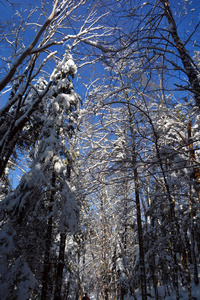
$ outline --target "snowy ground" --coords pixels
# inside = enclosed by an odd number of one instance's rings
[[[165,294],[164,289],[160,288],[159,291],[160,300],[176,300],[176,296],[175,293],[171,293],[170,296],[165,297]],[[193,285],[192,288],[192,299],[195,300],[200,300],[200,284],[197,286]],[[180,291],[180,300],[188,300],[188,294],[187,287],[182,287]],[[90,294],[90,300],[96,300],[96,298],[95,296]],[[134,300],[134,298],[132,297],[127,297],[123,300]],[[141,296],[137,295],[137,300],[142,300]],[[153,300],[153,298],[149,297],[148,296],[148,300]]]
[[[165,293],[164,288],[161,287],[158,291],[159,291],[160,300],[176,300],[176,295],[174,291],[174,293],[170,293],[170,296],[165,296]],[[193,285],[191,286],[192,290],[192,299],[195,300],[200,300],[200,284],[197,286]],[[189,300],[187,287],[185,286],[186,287],[182,287],[179,291],[180,300]],[[124,300],[134,300],[134,298],[130,297],[128,297]],[[137,300],[142,300],[141,296],[137,296]],[[148,300],[153,299],[153,298],[148,297]],[[95,300],[94,298],[93,300]]]

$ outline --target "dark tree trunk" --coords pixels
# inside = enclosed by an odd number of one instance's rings
[[[44,266],[42,284],[42,291],[41,300],[46,300],[48,299],[47,294],[48,296],[47,290],[48,292],[48,287],[49,275],[51,268],[50,253],[52,234],[52,217],[50,217],[48,221],[47,228],[46,245],[45,255],[44,262]]]
[[[144,248],[143,241],[143,237],[142,222],[141,218],[140,199],[139,190],[138,173],[137,168],[134,168],[134,174],[135,192],[136,208],[137,214],[137,218],[138,236],[139,245],[140,263],[140,279],[142,296],[142,300],[147,300],[146,280],[145,265]]]
[[[41,300],[45,300],[49,299],[48,295],[49,283],[50,278],[51,262],[51,246],[52,242],[53,218],[54,217],[50,216],[47,223],[46,242],[45,248],[44,265],[42,281],[42,289]],[[50,195],[49,204],[49,213],[51,213],[52,209],[52,205],[51,205],[54,200],[55,188],[56,181],[56,177],[54,172],[53,170],[52,177],[52,190]]]
[[[136,167],[136,155],[135,140],[135,136],[132,124],[133,124],[132,115],[128,94],[125,93],[126,101],[127,99],[128,108],[129,124],[129,128],[131,136],[132,148],[132,162],[134,178],[135,192],[136,211],[137,217],[137,225],[138,235],[139,249],[139,253],[140,259],[139,257],[140,273],[140,281],[142,297],[142,300],[147,300],[146,276],[145,267],[145,256],[144,249],[143,236],[142,221],[141,214],[140,199],[139,184],[138,171]]]
[[[57,266],[56,282],[55,287],[54,300],[60,300],[61,298],[61,293],[63,278],[63,273],[65,258],[64,260],[65,250],[66,235],[65,233],[61,233],[60,236],[60,243],[59,256],[59,260]]]

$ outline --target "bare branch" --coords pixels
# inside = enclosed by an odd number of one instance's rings
[[[7,85],[14,75],[16,71],[17,68],[31,52],[34,47],[37,43],[39,39],[45,30],[51,23],[54,17],[58,15],[61,12],[59,11],[56,12],[56,11],[58,3],[59,0],[56,0],[52,12],[49,17],[45,22],[39,31],[36,35],[34,39],[31,43],[22,53],[15,61],[12,65],[9,71],[5,77],[0,81],[0,91]]]

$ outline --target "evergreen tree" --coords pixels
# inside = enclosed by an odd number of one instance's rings
[[[72,167],[72,155],[69,141],[75,129],[77,116],[76,107],[80,98],[74,91],[72,82],[70,76],[74,77],[76,73],[76,67],[70,55],[66,53],[60,65],[54,78],[52,87],[43,100],[43,104],[46,104],[43,119],[43,126],[37,142],[34,146],[34,156],[30,171],[23,176],[19,185],[15,191],[1,202],[1,217],[2,221],[1,232],[1,282],[3,295],[4,299],[12,299],[13,297],[19,299],[26,299],[32,295],[41,295],[41,299],[46,299],[52,296],[55,286],[56,261],[60,264],[64,254],[66,234],[68,231],[74,233],[78,226],[78,205],[75,200],[73,189],[74,185],[70,175]],[[62,270],[57,267],[57,281],[63,280]],[[60,260],[57,260],[57,248],[59,248],[56,239],[60,239]]]

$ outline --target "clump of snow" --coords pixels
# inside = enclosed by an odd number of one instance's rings
[[[55,101],[52,105],[53,111],[56,113],[58,113],[60,108],[58,103],[56,102]]]
[[[59,156],[55,155],[53,158],[54,168],[54,170],[57,174],[63,172],[65,168],[65,164],[64,166],[63,161]]]
[[[56,162],[54,166],[54,169],[56,173],[60,173],[63,168],[63,166],[60,162]]]
[[[38,80],[35,87],[39,90],[41,91],[45,89],[48,83],[44,77],[42,75]]]
[[[142,2],[141,8],[142,8],[148,4],[148,2],[144,2],[143,4]]]
[[[69,81],[68,78],[66,78],[58,80],[57,85],[58,89],[65,88],[69,85]]]
[[[60,218],[60,224],[61,232],[64,228],[68,228],[68,229],[71,233],[75,233],[78,229],[79,217],[79,210],[73,193],[70,186],[67,186],[62,190],[61,195],[62,197],[64,202],[65,202],[62,210],[62,214]]]
[[[73,60],[71,59],[70,58],[67,62],[67,64],[70,70],[70,72],[73,72],[74,76],[77,72],[77,68]]]
[[[18,257],[13,263],[11,267],[5,276],[5,280],[1,283],[0,298],[0,299],[18,299],[19,300],[30,299],[31,294],[31,290],[36,286],[37,282],[31,270],[28,265],[24,260],[23,262],[21,257]],[[11,286],[14,288],[10,289],[9,290],[9,286]],[[5,294],[6,295],[8,296],[5,298]],[[16,286],[16,282],[18,283]]]
[[[65,108],[68,109],[70,108],[70,96],[71,95],[62,93],[57,96],[55,102],[56,100],[59,104],[60,103],[64,104]]]
[[[61,71],[65,73],[69,73],[71,76],[75,76],[77,72],[77,68],[73,60],[71,55],[69,55],[66,51],[66,54],[61,64]]]
[[[21,272],[21,276],[20,274],[19,279],[21,279],[21,281],[18,286],[18,290],[17,294],[18,298],[16,299],[22,300],[27,299],[29,298],[31,293],[31,289],[33,289],[34,288],[36,284],[36,280],[33,274],[28,266],[26,262],[23,262],[20,270]]]

